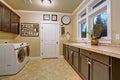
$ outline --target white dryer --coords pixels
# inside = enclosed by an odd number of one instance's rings
[[[21,47],[21,43],[2,43],[4,44],[0,44],[0,75],[6,75],[15,74],[21,70],[24,66],[25,64],[24,65],[25,61],[25,50]]]

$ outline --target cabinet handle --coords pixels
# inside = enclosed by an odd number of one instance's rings
[[[73,54],[73,51],[71,51],[71,54]]]
[[[87,64],[90,64],[91,66],[91,60],[87,58]]]
[[[91,65],[91,62],[90,61],[87,63]]]

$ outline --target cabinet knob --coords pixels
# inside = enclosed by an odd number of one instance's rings
[[[58,42],[55,43],[58,44]]]

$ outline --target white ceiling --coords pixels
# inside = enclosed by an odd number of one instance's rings
[[[49,6],[45,6],[41,4],[41,0],[31,0],[32,2],[32,4],[28,4],[23,1],[25,0],[3,0],[14,9],[16,10],[20,10],[35,11],[42,11],[55,12],[70,13],[72,13],[79,5],[83,0],[52,0],[52,4]]]

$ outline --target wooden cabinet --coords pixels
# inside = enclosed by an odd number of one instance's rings
[[[88,60],[89,58],[81,54],[80,55],[79,59],[80,57],[79,61],[80,65],[79,67],[79,71],[78,71],[82,78],[82,79],[87,80],[89,80],[90,76],[89,74],[91,73],[89,73],[90,67],[89,69],[90,65],[89,63],[88,65]]]
[[[77,71],[78,71],[78,67],[79,63],[78,64],[79,59],[78,61],[79,57],[79,48],[71,47],[73,46],[63,45],[63,53],[64,57],[69,64]],[[64,52],[64,50],[65,50],[65,51]]]
[[[73,64],[73,52],[69,47],[69,51],[68,58],[69,56],[68,60],[71,65]]]
[[[106,56],[92,52],[84,50],[81,49],[80,54],[80,66],[81,66],[79,70],[79,72],[81,76],[84,80],[110,80],[110,76],[111,76],[110,72],[111,66],[110,67],[110,62],[109,62],[111,58],[108,56]]]
[[[14,33],[19,34],[19,27],[20,17],[18,16],[13,12],[11,12],[11,32]]]
[[[68,62],[69,58],[69,47],[67,46],[65,46],[65,51],[66,55],[65,53],[65,58]]]
[[[19,27],[20,17],[17,15],[11,10],[3,4],[0,2],[0,31],[9,32],[19,34]]]
[[[0,2],[0,30],[2,30],[2,14],[3,10],[3,6]]]
[[[69,45],[70,49],[69,47],[70,51],[70,53],[69,53],[71,56],[71,61],[70,61],[72,65],[72,66],[78,73],[78,69],[79,61],[78,63],[79,59],[78,61],[79,57],[79,48],[74,47],[70,46]]]
[[[109,66],[99,62],[95,60],[93,60],[91,66],[92,64],[91,69],[91,80],[110,80],[110,73],[109,75],[110,71],[110,67]]]
[[[8,9],[5,5],[3,8],[3,20],[2,31],[9,32],[10,32],[11,28],[10,27],[10,11],[11,13],[10,9]]]
[[[64,44],[63,49],[64,57],[66,60],[73,68],[81,77],[84,80],[120,80],[120,75],[119,77],[120,71],[120,59],[109,56],[108,56],[98,53],[91,51],[90,51],[83,49],[78,48],[67,45]]]
[[[3,6],[0,2],[0,32],[2,29],[2,22],[3,12],[2,14],[3,10]]]
[[[112,57],[112,71],[111,69],[112,73],[111,71],[112,76],[111,77],[112,79],[110,80],[120,80],[120,59]]]

